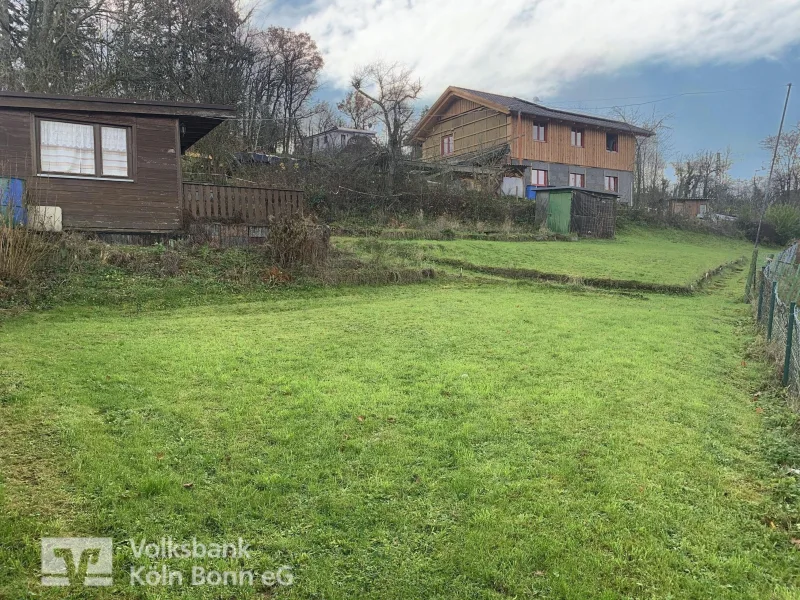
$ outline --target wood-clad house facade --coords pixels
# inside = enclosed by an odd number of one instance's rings
[[[552,109],[521,99],[450,86],[439,98],[419,122],[409,137],[411,142],[420,146],[423,160],[463,164],[480,164],[486,156],[501,153],[507,166],[516,168],[521,184],[515,189],[523,189],[525,185],[547,186],[571,186],[619,194],[621,202],[630,203],[632,199],[632,185],[637,136],[651,136],[652,132],[618,121],[572,112]]]
[[[22,178],[38,204],[60,208],[64,228],[92,231],[117,232],[170,232],[180,228],[182,216],[182,191],[181,155],[193,144],[222,122],[235,114],[232,107],[98,98],[64,97],[36,94],[0,92],[0,177]]]

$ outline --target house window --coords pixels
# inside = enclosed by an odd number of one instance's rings
[[[616,192],[618,191],[618,177],[614,176],[605,176],[605,191]]]
[[[540,142],[546,142],[546,134],[547,132],[545,123],[534,123],[533,128],[533,140]]]
[[[346,136],[345,134],[341,134],[340,139],[341,146],[344,147],[346,146]]]
[[[531,184],[539,186],[548,186],[548,170],[535,170],[535,169],[531,171]]]
[[[569,185],[573,187],[585,187],[585,175],[578,173],[570,173],[569,178]]]
[[[90,176],[112,178],[128,178],[130,173],[130,163],[129,128],[57,121],[39,120],[39,172],[43,174],[57,174],[79,176]]]
[[[454,150],[454,141],[452,133],[451,135],[443,136],[441,139],[441,155],[445,156],[453,154]]]
[[[618,135],[614,133],[606,133],[606,147],[607,151],[612,152],[618,152]]]
[[[584,134],[583,130],[573,128],[571,131],[571,145],[577,147],[583,147],[583,134]]]

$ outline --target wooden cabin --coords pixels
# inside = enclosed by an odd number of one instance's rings
[[[652,136],[652,132],[623,122],[569,111],[557,110],[517,98],[451,86],[435,102],[409,135],[411,142],[421,147],[421,158],[426,161],[445,161],[451,164],[480,165],[489,156],[503,155],[504,166],[516,166],[519,180],[515,186],[506,181],[505,189],[527,189],[531,186],[540,187],[566,186],[616,194],[623,203],[632,204],[633,172],[637,136]]]
[[[182,189],[181,154],[221,123],[235,115],[233,107],[223,106],[81,97],[69,97],[24,93],[0,92],[0,177],[22,179],[37,204],[58,212],[64,228],[90,231],[155,233],[176,231],[182,224]]]
[[[704,198],[674,198],[669,200],[669,213],[675,215],[679,215],[690,218],[702,218],[708,213],[708,199]]]

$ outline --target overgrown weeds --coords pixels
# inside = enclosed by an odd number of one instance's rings
[[[279,267],[289,269],[304,266],[319,268],[327,261],[330,239],[330,230],[327,226],[318,224],[312,217],[304,216],[294,216],[271,220],[268,227],[269,231],[267,245],[271,261]]]
[[[8,200],[0,209],[0,282],[21,282],[29,278],[38,264],[43,261],[52,250],[52,246],[49,242],[46,233],[39,232],[25,226],[23,219],[24,210],[16,209]],[[33,206],[32,198],[26,195],[22,206]]]

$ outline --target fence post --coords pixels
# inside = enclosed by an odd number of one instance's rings
[[[788,384],[789,378],[792,344],[792,337],[794,324],[796,303],[791,301],[790,305],[786,336],[786,348],[784,366],[782,384],[785,388]]]
[[[767,340],[770,341],[772,336],[773,323],[774,315],[775,304],[777,295],[777,281],[773,281],[772,285],[770,301],[770,308],[769,312],[768,323]]]
[[[765,279],[764,273],[764,269],[762,267],[761,279],[759,288],[759,292],[757,314],[757,324],[760,324],[762,316],[763,298]]]

